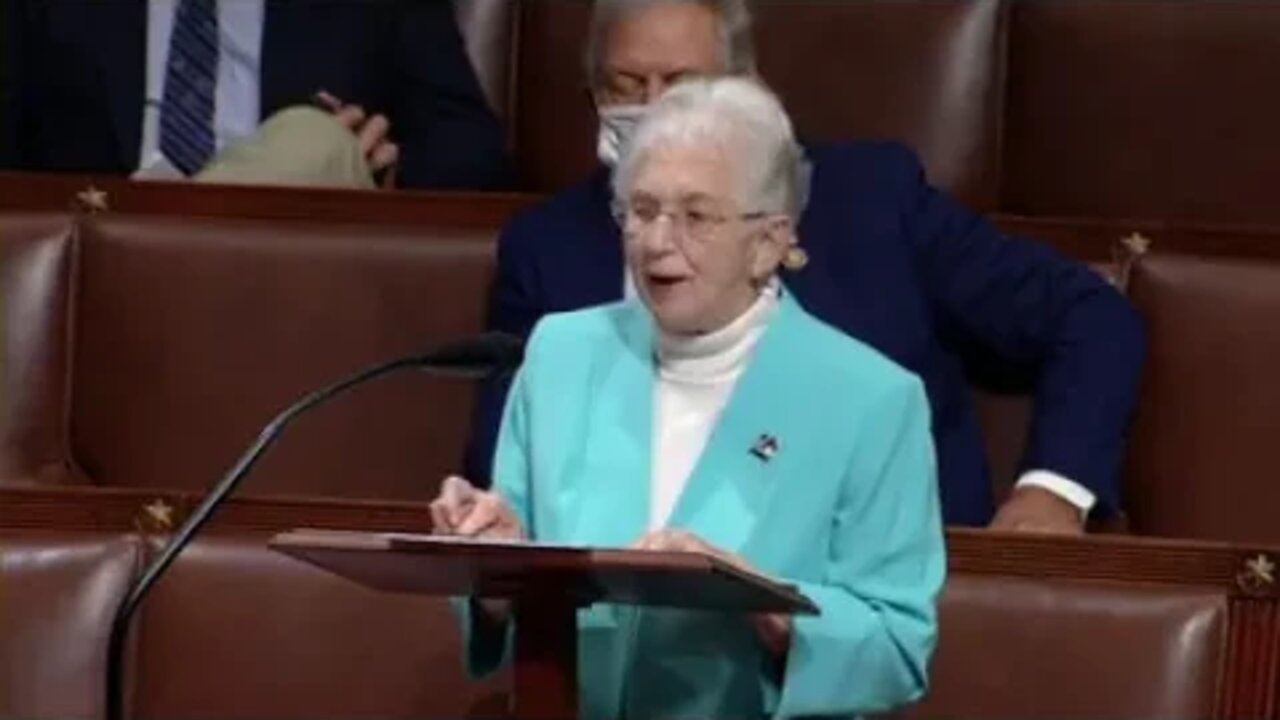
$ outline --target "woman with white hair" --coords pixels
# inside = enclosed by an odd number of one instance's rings
[[[593,608],[580,616],[580,683],[584,717],[747,718],[850,714],[887,710],[921,696],[936,632],[935,602],[946,571],[927,401],[918,379],[869,348],[810,316],[787,291],[778,269],[798,260],[794,225],[803,205],[808,171],[785,112],[770,91],[750,79],[684,81],[657,101],[623,151],[614,180],[633,297],[623,302],[545,318],[535,330],[509,399],[500,435],[493,490],[485,492],[454,476],[431,507],[437,532],[468,537],[711,553],[792,583],[821,608],[819,616],[737,616],[665,609]],[[479,673],[503,661],[509,614],[503,602],[471,602],[466,625],[469,663]]]

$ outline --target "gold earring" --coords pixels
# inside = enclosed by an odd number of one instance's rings
[[[782,263],[787,270],[794,271],[798,271],[803,269],[809,264],[809,258],[808,254],[804,249],[797,246],[793,246],[787,250]]]

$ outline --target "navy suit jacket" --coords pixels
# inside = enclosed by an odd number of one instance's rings
[[[389,117],[401,154],[398,181],[401,186],[496,189],[508,187],[511,174],[500,125],[487,106],[463,46],[450,3],[444,0],[266,0],[260,74],[262,119],[286,106],[307,103],[320,88]],[[147,3],[143,0],[0,0],[4,5],[4,77],[0,79],[0,167],[18,170],[127,174],[136,169],[140,152],[146,79]]]
[[[923,379],[930,400],[944,518],[950,524],[985,525],[994,510],[983,441],[972,402],[971,379],[1035,394],[1035,414],[1022,466],[1053,471],[1084,485],[1097,495],[1101,513],[1119,507],[1118,474],[1145,348],[1143,326],[1128,302],[1096,273],[1040,244],[1009,237],[928,185],[915,155],[896,144],[849,143],[809,149],[814,168],[810,200],[798,229],[799,243],[809,252],[809,265],[782,278],[802,304],[813,314],[882,352]],[[591,179],[518,215],[501,235],[490,319],[493,328],[524,335],[542,315],[613,301],[622,296],[623,260],[620,233],[609,211],[609,176],[603,169]],[[506,388],[495,382],[483,389],[467,460],[467,472],[481,483],[487,478]]]

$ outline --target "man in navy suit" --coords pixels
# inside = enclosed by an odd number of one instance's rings
[[[809,201],[797,233],[803,253],[793,256],[785,284],[811,313],[874,347],[923,378],[930,400],[945,519],[947,523],[1044,532],[1080,533],[1089,514],[1110,514],[1119,508],[1118,473],[1144,352],[1144,327],[1125,299],[1095,273],[1041,245],[1009,237],[928,185],[914,155],[899,145],[856,142],[808,149],[813,168]],[[517,216],[501,236],[490,322],[497,329],[525,335],[542,315],[615,300],[627,293],[619,231],[612,217],[608,167],[644,105],[682,76],[754,72],[748,16],[743,0],[599,0],[595,9],[589,65],[593,92],[601,118],[600,155],[606,167],[586,181]],[[1035,393],[1035,414],[1021,475],[1011,495],[996,512],[981,435],[970,396],[969,378],[996,375],[1005,382],[1019,381]],[[506,389],[494,384],[483,393],[467,470],[477,481],[485,478]]]
[[[398,155],[397,179],[404,187],[490,189],[507,187],[510,175],[500,126],[485,102],[461,40],[450,1],[437,0],[135,0],[0,0],[4,4],[5,64],[0,112],[0,167],[17,170],[86,172],[125,175],[154,167],[166,146],[164,114],[171,91],[187,80],[173,81],[175,57],[188,60],[183,70],[207,96],[187,99],[181,126],[192,134],[167,146],[188,144],[202,150],[193,165],[200,166],[212,151],[253,132],[260,122],[287,106],[311,103],[323,91],[347,104],[331,109],[360,135],[374,169]],[[387,126],[398,152],[387,154]],[[196,174],[181,166],[179,175]]]

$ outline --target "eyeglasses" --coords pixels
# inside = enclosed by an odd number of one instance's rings
[[[699,76],[698,71],[683,69],[674,72],[645,75],[618,70],[608,74],[602,87],[599,88],[600,97],[607,103],[644,105],[657,98],[668,88],[684,79]]]
[[[747,222],[766,218],[771,214],[764,211],[740,213],[723,213],[690,205],[665,210],[660,203],[646,198],[629,202],[616,201],[611,208],[615,219],[625,236],[637,236],[651,230],[662,217],[669,218],[678,236],[692,240],[704,241],[712,237],[719,228],[732,221]]]

